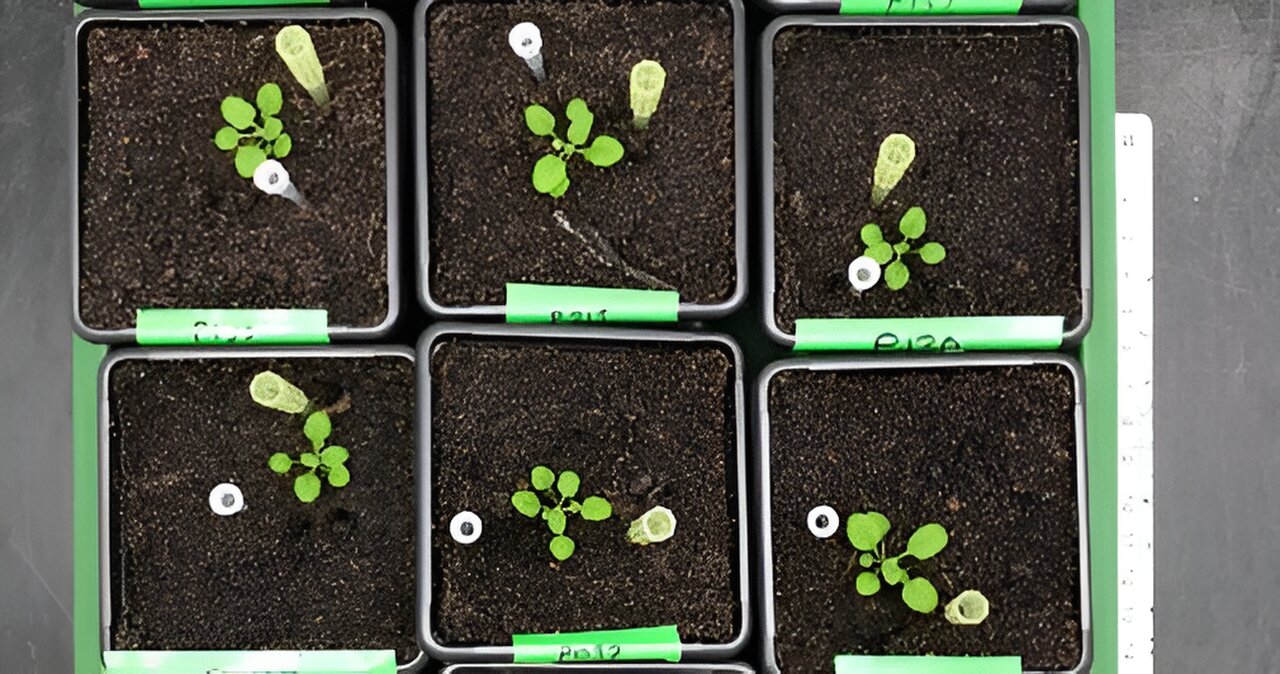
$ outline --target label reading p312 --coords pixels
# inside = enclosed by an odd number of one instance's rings
[[[621,653],[621,646],[617,644],[592,644],[594,645],[575,646],[565,645],[559,648],[558,662],[591,661],[618,660]]]

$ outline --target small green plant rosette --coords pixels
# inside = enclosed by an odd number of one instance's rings
[[[568,164],[573,155],[580,155],[596,167],[605,168],[617,163],[624,155],[624,149],[620,142],[609,136],[603,134],[587,145],[596,118],[582,98],[574,98],[566,107],[566,116],[570,122],[564,140],[556,134],[556,117],[544,106],[534,104],[526,107],[523,112],[526,125],[535,136],[550,138],[552,152],[540,157],[534,166],[531,176],[531,181],[536,191],[557,198],[564,196],[571,183],[568,173]]]
[[[894,291],[904,288],[910,281],[910,270],[906,262],[906,257],[911,254],[918,255],[924,264],[935,265],[944,260],[946,255],[945,247],[935,242],[928,242],[917,248],[912,248],[912,242],[925,234],[927,226],[927,217],[925,211],[918,205],[907,210],[900,220],[898,228],[903,240],[897,243],[891,243],[884,239],[884,233],[880,226],[874,223],[865,224],[861,229],[859,235],[865,247],[865,255],[884,267],[883,277],[887,286]]]
[[[216,132],[213,142],[220,150],[234,152],[234,161],[237,171],[243,178],[251,179],[259,166],[270,158],[285,158],[292,150],[292,141],[289,135],[283,132],[283,122],[277,117],[283,106],[283,93],[276,83],[268,83],[261,86],[255,97],[255,104],[237,96],[229,96],[220,103],[220,113],[228,125]]]

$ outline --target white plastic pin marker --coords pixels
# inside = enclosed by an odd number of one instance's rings
[[[229,483],[223,483],[214,487],[209,494],[209,506],[214,513],[221,516],[229,516],[240,512],[244,506],[244,499],[241,491],[236,485]]]
[[[861,293],[875,286],[881,278],[881,269],[879,264],[872,258],[868,256],[861,256],[853,261],[848,268],[848,278],[855,291]]]
[[[455,515],[450,522],[450,534],[455,541],[465,545],[473,543],[480,538],[482,531],[482,522],[478,515],[470,511],[462,511]]]
[[[288,172],[281,163],[275,160],[266,160],[255,170],[253,178],[254,185],[263,192],[269,195],[280,196],[290,200],[302,208],[307,209],[309,204],[292,183]]]
[[[815,537],[824,539],[832,536],[839,527],[839,518],[834,508],[828,505],[821,505],[812,509],[809,513],[807,519],[808,528]]]
[[[509,45],[516,55],[523,59],[539,82],[546,82],[546,77],[543,58],[541,50],[543,44],[540,29],[534,24],[530,22],[523,22],[514,26],[509,33]]]

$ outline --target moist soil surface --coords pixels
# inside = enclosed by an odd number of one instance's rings
[[[1064,366],[1041,366],[869,372],[782,371],[773,378],[769,391],[776,651],[781,670],[788,672],[830,672],[834,655],[1021,655],[1023,670],[1065,671],[1079,663],[1082,651],[1073,378]],[[929,522],[941,523],[951,535],[948,545],[936,558],[919,563],[914,574],[930,579],[940,595],[939,611],[929,616],[914,612],[902,602],[900,588],[886,585],[873,598],[858,596],[853,586],[859,567],[849,568],[855,552],[845,534],[844,517],[869,510],[883,513],[893,526],[886,539],[888,555],[902,552],[912,531]],[[965,589],[979,589],[990,601],[990,616],[979,626],[953,626],[942,617],[941,606]],[[808,511],[824,503],[833,507],[842,518],[835,536],[817,539],[806,527]]]
[[[313,36],[333,99],[330,113],[322,114],[274,51],[274,36],[285,23],[158,23],[99,25],[87,29],[83,50],[80,199],[80,313],[87,326],[102,329],[132,328],[139,308],[327,308],[331,325],[374,327],[385,319],[388,307],[384,79],[384,32],[374,21],[355,21],[300,22]],[[212,137],[225,123],[220,113],[221,99],[234,94],[252,102],[261,84],[279,83],[286,99],[279,117],[293,141],[293,150],[282,162],[311,208],[305,211],[287,199],[266,195],[237,173],[232,153],[218,150]]]
[[[624,345],[600,342],[512,342],[489,339],[444,337],[431,356],[434,589],[433,634],[444,645],[505,645],[513,634],[627,628],[677,623],[683,642],[725,643],[740,631],[735,473],[734,366],[731,354],[718,345]],[[595,523],[571,516],[565,533],[576,542],[576,551],[566,562],[556,562],[548,548],[552,535],[542,521],[525,518],[511,505],[512,492],[529,488],[529,473],[537,465],[580,474],[580,496],[601,495],[613,505],[613,517]],[[640,547],[625,540],[629,523],[658,504],[671,509],[678,520],[675,535],[667,541]],[[459,545],[449,535],[450,520],[461,510],[472,510],[483,519],[483,536],[473,545]]]
[[[113,648],[131,650],[395,649],[402,663],[418,655],[415,634],[414,365],[407,357],[353,358],[221,359],[119,362],[110,370]],[[254,374],[273,369],[324,406],[349,396],[350,409],[332,414],[331,442],[349,449],[350,484],[338,490],[326,484],[316,502],[302,504],[291,487],[300,467],[283,477],[267,467],[268,458],[277,451],[297,456],[310,445],[302,431],[303,418],[256,405],[247,391]],[[233,516],[214,515],[208,504],[209,492],[223,481],[237,485],[243,493],[245,508]]]
[[[435,301],[447,306],[493,305],[505,302],[505,283],[518,282],[679,290],[682,302],[710,303],[728,301],[735,287],[735,178],[733,13],[727,1],[684,0],[654,3],[637,0],[534,0],[517,3],[440,0],[428,10],[430,292]],[[565,105],[576,96],[584,99],[596,117],[591,135],[612,135],[625,146],[625,158],[610,168],[596,168],[578,156],[569,161],[570,188],[560,200],[534,191],[531,169],[551,149],[549,139],[532,135],[524,121],[523,108],[536,102],[551,110],[558,120],[557,134],[565,137]],[[646,133],[633,129],[629,95],[629,69],[643,58],[657,60],[668,71],[660,105]],[[513,54],[506,40],[512,25],[530,20],[541,28],[547,82],[538,84],[527,65]]]
[[[1081,318],[1079,150],[1077,39],[1066,27],[1044,26],[984,28],[892,27],[834,28],[793,27],[782,30],[775,39],[775,232],[776,294],[772,310],[782,330],[792,332],[796,318],[1009,315],[1063,315],[1073,327]],[[946,259],[932,268],[913,255],[906,260],[912,277],[905,288],[893,292],[882,282],[858,297],[848,281],[848,265],[866,249],[858,235],[863,224],[880,223],[888,242],[900,242],[899,220],[911,206],[922,206],[928,217],[926,232],[916,245],[935,240],[946,248]],[[917,142],[916,161],[880,207],[872,207],[870,195],[880,143],[891,133],[905,133]]]

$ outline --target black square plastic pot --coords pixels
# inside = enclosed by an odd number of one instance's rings
[[[113,581],[129,573],[123,562],[117,559],[111,476],[113,463],[112,441],[113,403],[110,395],[112,370],[123,363],[153,361],[291,359],[302,360],[390,358],[403,358],[412,363],[416,355],[410,348],[387,346],[338,346],[334,347],[248,347],[220,349],[196,348],[129,348],[112,351],[102,362],[98,379],[98,449],[99,629],[101,650],[112,650],[114,624]],[[410,661],[397,665],[397,672],[413,672],[423,668],[428,658],[420,650]],[[404,498],[414,498],[414,486],[404,484]],[[243,508],[254,508],[253,499],[246,499]],[[343,606],[333,606],[333,612],[342,612]],[[221,647],[220,651],[236,651],[241,649]],[[208,483],[217,484],[219,480],[211,476]],[[261,471],[270,471],[264,460]],[[202,607],[194,606],[189,609],[198,613]],[[412,601],[407,595],[402,601]],[[250,655],[255,651],[245,650]]]
[[[1063,347],[1077,346],[1089,329],[1092,313],[1090,119],[1088,39],[1083,25],[1074,18],[1061,16],[891,17],[784,15],[769,23],[760,39],[759,141],[761,156],[760,208],[763,221],[762,251],[764,292],[762,309],[766,331],[775,341],[788,346],[796,345],[795,330],[782,327],[778,312],[779,269],[776,236],[776,206],[783,201],[776,193],[775,170],[775,40],[784,29],[809,27],[830,31],[898,28],[924,32],[930,29],[977,29],[1000,35],[1000,31],[1047,27],[1064,28],[1074,41],[1077,124],[1073,126],[1078,154],[1076,198],[1079,212],[1078,240],[1073,247],[1079,260],[1079,315],[1072,325],[1073,313],[1068,312],[1062,337]],[[878,222],[887,233],[897,234],[898,212],[873,214],[874,220],[842,223],[853,234],[854,246],[847,247],[834,240],[830,242],[831,250],[847,250],[846,265],[858,256],[863,245],[855,234],[865,222]],[[843,181],[848,190],[861,194],[870,188],[871,176],[876,157],[874,152],[865,158],[865,171],[855,176],[825,178]],[[907,321],[917,314],[856,314],[827,312],[821,315],[799,315],[791,318],[899,318]],[[774,10],[817,9],[824,0],[764,0]],[[935,206],[925,203],[931,222],[923,240],[933,240]],[[808,204],[814,218],[826,217],[827,204]],[[883,281],[866,293],[890,293]],[[847,134],[871,133],[859,126],[849,126]],[[956,252],[948,249],[948,259],[937,265],[944,270]],[[904,185],[921,162],[918,158],[904,179]],[[827,293],[828,288],[809,288],[808,294]],[[854,293],[847,281],[842,281],[841,292]],[[973,278],[961,278],[965,284],[981,283]],[[920,40],[943,39],[926,35],[914,37]],[[918,259],[912,268],[914,274],[920,273]],[[880,120],[868,120],[866,127],[878,124]],[[838,271],[842,279],[847,275],[843,266]],[[970,316],[949,316],[956,321]],[[884,128],[899,131],[893,123]],[[859,82],[849,82],[850,87],[859,87]],[[946,110],[938,110],[940,117],[948,114]]]
[[[562,326],[530,326],[442,323],[431,326],[418,342],[418,460],[417,473],[419,497],[419,589],[418,604],[419,644],[431,659],[453,663],[510,663],[517,654],[513,645],[484,644],[446,645],[437,638],[435,614],[438,577],[435,544],[442,541],[452,544],[449,518],[437,521],[433,455],[434,409],[433,356],[444,341],[454,338],[506,342],[516,345],[553,349],[559,346],[710,346],[723,352],[732,365],[732,420],[727,422],[735,437],[732,453],[725,457],[729,519],[734,520],[732,536],[736,553],[730,552],[732,587],[739,605],[735,618],[737,629],[729,641],[722,643],[682,643],[680,649],[682,665],[628,664],[634,670],[683,672],[687,661],[723,661],[733,659],[743,648],[751,635],[750,564],[748,540],[746,429],[743,384],[743,358],[739,346],[729,337],[716,334],[633,329]],[[622,662],[604,663],[577,662],[569,666],[576,670],[622,666]],[[548,564],[550,557],[529,560],[531,564]],[[583,489],[589,490],[590,476],[583,474]],[[594,625],[582,625],[581,631],[596,630]],[[676,538],[681,537],[678,522]],[[545,542],[540,549],[545,556]]]
[[[427,37],[429,13],[438,0],[420,0],[415,10],[414,33],[415,64],[414,81],[414,150],[416,158],[417,230],[417,292],[421,304],[431,315],[442,318],[501,318],[505,312],[504,304],[462,304],[440,301],[432,287],[432,270],[436,254],[432,249],[432,207],[429,118],[432,114],[429,92],[428,41]],[[733,97],[734,116],[733,141],[734,173],[734,284],[731,292],[725,299],[712,303],[689,302],[682,295],[678,308],[678,320],[705,320],[723,317],[733,312],[745,302],[750,270],[747,256],[749,167],[748,136],[750,129],[748,88],[745,11],[741,0],[723,0],[732,9],[733,47]],[[507,47],[505,33],[496,37],[491,47],[502,52],[503,57],[519,65],[519,58]],[[654,118],[655,126],[663,114],[663,106],[671,106],[669,88]],[[527,178],[522,174],[510,189],[515,190],[527,187]],[[619,86],[627,86],[623,64],[619,63]],[[507,282],[551,283],[545,280],[512,278]],[[494,180],[516,180],[516,176],[493,176]],[[577,59],[593,59],[591,55],[578,55],[571,57]],[[557,66],[549,61],[546,66],[549,73]],[[520,101],[523,105],[548,101]],[[634,60],[645,58],[645,54],[634,54]],[[543,37],[549,43],[555,36],[547,35]],[[562,118],[561,111],[553,108],[553,113]],[[614,260],[607,264],[611,267],[619,263]],[[518,115],[519,109],[513,108],[512,113]],[[551,199],[539,194],[536,198]],[[587,104],[593,103],[587,94]]]
[[[386,305],[377,309],[382,317],[375,325],[361,326],[330,323],[326,332],[330,338],[342,340],[379,338],[389,334],[399,318],[401,299],[400,261],[402,125],[400,95],[400,45],[396,26],[385,12],[372,9],[343,8],[305,9],[281,8],[209,10],[85,11],[77,24],[71,44],[76,73],[71,80],[70,100],[78,102],[78,114],[73,118],[71,132],[72,248],[73,325],[77,334],[89,341],[97,343],[129,343],[137,340],[137,328],[104,328],[92,326],[85,320],[82,296],[81,177],[86,165],[87,121],[87,76],[86,43],[88,29],[100,26],[154,26],[158,28],[179,25],[225,24],[230,26],[272,22],[341,22],[362,20],[376,24],[383,34],[383,113],[386,192],[385,196],[386,250],[384,275],[386,286]],[[236,307],[189,306],[178,303],[170,306],[134,307],[138,309],[296,309],[301,307],[240,305]],[[298,85],[291,79],[278,81],[288,99]],[[321,191],[324,185],[298,185],[305,198],[308,190]],[[262,48],[269,58],[279,60],[273,45],[265,44]],[[246,180],[243,189],[257,192],[252,182]],[[224,92],[234,94],[252,98],[252,92]],[[200,133],[184,127],[173,133]],[[138,59],[149,58],[140,45]],[[262,199],[282,199],[261,194]],[[210,144],[215,129],[209,129]],[[112,204],[119,209],[127,204]],[[285,133],[290,132],[286,119]]]
[[[1067,371],[1072,382],[1074,445],[1074,471],[1076,514],[1069,519],[1077,525],[1079,578],[1079,661],[1072,667],[1052,671],[1074,674],[1087,674],[1092,666],[1092,647],[1089,539],[1083,369],[1074,359],[1055,353],[1031,354],[968,354],[921,356],[824,356],[788,359],[773,363],[761,372],[755,391],[756,430],[753,480],[758,516],[754,524],[761,548],[759,585],[755,588],[762,603],[761,657],[762,671],[778,674],[788,668],[780,661],[775,641],[778,629],[776,615],[775,560],[780,555],[774,550],[773,497],[775,485],[770,392],[772,382],[781,373],[798,372],[887,378],[874,384],[888,396],[915,397],[921,416],[933,415],[930,405],[972,406],[963,398],[935,402],[926,393],[890,388],[887,377],[896,371],[921,371],[943,375],[977,369],[1057,366]],[[877,405],[875,399],[843,400],[852,415],[864,414],[874,416],[877,428],[895,425],[897,417]],[[816,485],[790,485],[803,507],[823,505],[823,498],[835,498],[842,495],[819,493]],[[860,570],[855,567],[843,577],[841,588],[849,594],[849,601],[899,601],[882,596],[897,589],[885,585],[876,597],[859,597],[854,590],[853,574]],[[852,558],[855,552],[846,539],[845,518],[850,514],[836,509],[838,521],[830,539]],[[905,542],[906,533],[925,522],[892,522],[895,539],[894,549]],[[871,479],[907,479],[905,470],[884,464]],[[997,547],[1008,532],[1001,531],[980,539]],[[924,619],[942,621],[942,599],[936,612]],[[852,437],[847,448],[850,456],[860,451]],[[993,601],[991,613],[1010,610]],[[885,508],[889,504],[866,504],[867,511]],[[852,620],[849,616],[827,616],[827,621]],[[806,525],[803,516],[793,525],[803,529]],[[831,429],[813,429],[802,433],[825,433]],[[1024,667],[1025,672],[1043,674],[1042,670]],[[915,466],[917,457],[901,458]],[[977,414],[996,414],[1000,412],[984,409]],[[948,626],[958,630],[979,628],[960,626]],[[861,488],[856,484],[849,484],[850,491]],[[973,460],[985,460],[980,452]],[[993,578],[990,583],[998,583],[1004,578]],[[783,554],[799,554],[795,549]],[[810,529],[805,535],[817,536]],[[824,572],[815,568],[814,575]]]

